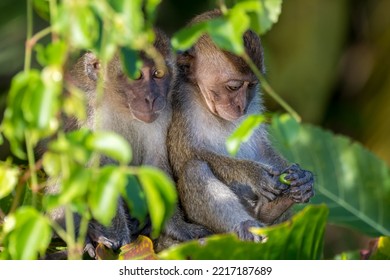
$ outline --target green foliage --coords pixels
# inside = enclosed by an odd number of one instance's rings
[[[265,119],[263,115],[249,115],[240,125],[228,138],[226,142],[227,151],[232,155],[235,155],[238,151],[241,144],[242,143],[248,141],[253,133],[253,132],[259,125],[265,121]]]
[[[327,218],[328,210],[326,206],[309,206],[299,213],[294,216],[291,221],[287,221],[278,225],[266,228],[253,229],[254,233],[266,237],[264,242],[257,243],[241,241],[234,235],[230,234],[216,235],[206,238],[201,241],[190,241],[163,251],[158,255],[163,259],[175,259],[184,260],[188,259],[203,260],[210,259],[251,260],[249,259],[260,260],[297,259],[297,260],[308,259],[320,259],[322,256],[323,240]]]
[[[135,77],[140,66],[139,50],[158,62],[152,42],[154,38],[153,26],[157,8],[161,0],[46,1],[32,0],[35,10],[43,17],[50,20],[50,27],[35,34],[27,34],[25,69],[14,77],[7,99],[7,105],[0,130],[10,143],[13,154],[17,157],[28,161],[28,171],[16,166],[10,161],[0,163],[0,259],[35,259],[44,255],[49,245],[53,228],[64,238],[71,254],[81,247],[85,236],[85,226],[91,217],[108,226],[115,213],[120,195],[125,199],[134,217],[143,221],[149,214],[153,225],[152,237],[156,237],[174,210],[177,197],[173,184],[163,172],[147,166],[131,167],[132,149],[122,137],[111,132],[82,129],[68,133],[63,132],[61,114],[85,120],[85,95],[63,79],[63,70],[69,55],[88,49],[94,51],[103,64],[107,63],[118,49],[128,77]],[[242,242],[232,235],[214,235],[201,242],[192,241],[162,252],[159,257],[172,259],[321,259],[325,226],[327,221],[349,226],[372,235],[390,235],[390,172],[387,166],[364,148],[344,137],[337,136],[312,126],[299,124],[290,117],[275,117],[270,128],[276,146],[290,161],[299,163],[316,173],[316,194],[313,204],[325,203],[331,212],[324,206],[309,206],[293,217],[292,221],[268,228],[254,229],[256,233],[268,237],[261,243]],[[260,34],[267,32],[278,19],[281,11],[282,0],[239,0],[229,9],[222,7],[223,16],[182,29],[171,39],[175,50],[187,50],[206,32],[220,48],[239,55],[248,62],[264,89],[288,110],[244,52],[242,35],[249,28]],[[248,118],[228,139],[227,148],[233,155],[238,152],[241,143],[249,139],[254,129],[264,121],[264,116],[255,115]],[[80,238],[75,239],[70,222],[69,232],[63,232],[43,213],[58,207],[65,207],[67,222],[72,221],[73,213],[79,213],[81,217]],[[155,258],[150,239],[139,239],[137,244],[123,247],[121,258]],[[33,150],[41,140],[49,144],[42,160],[43,169],[49,177],[39,182]],[[389,237],[380,237],[377,249],[372,252],[372,259],[389,259]],[[41,188],[57,183],[61,189],[59,193],[46,195],[41,209]],[[43,69],[30,69],[32,48]],[[38,41],[51,32],[52,41],[46,45],[37,45]],[[340,258],[356,258],[356,253],[342,254]],[[101,256],[114,255],[100,246]],[[114,164],[100,166],[101,158]],[[68,258],[81,258],[79,254]],[[68,94],[61,94],[65,87]]]
[[[5,246],[5,250],[1,254],[1,258],[6,258],[9,256],[13,259],[36,259],[39,255],[43,255],[51,239],[51,230],[49,221],[34,208],[27,206],[25,206],[20,208],[14,213],[8,216],[3,229],[5,236],[3,242]]]
[[[190,48],[203,34],[207,33],[219,47],[226,50],[234,53],[240,55],[244,54],[243,40],[242,36],[245,31],[251,28],[259,34],[263,34],[270,29],[273,23],[277,22],[281,10],[282,0],[266,0],[262,1],[248,0],[240,0],[230,9],[224,12],[223,16],[219,18],[196,24],[188,28],[183,29],[175,34],[172,40],[172,44],[175,49],[182,50]]]
[[[274,144],[283,155],[291,162],[299,162],[304,168],[314,172],[316,179],[316,196],[312,199],[312,203],[326,203],[330,209],[329,221],[356,229],[371,236],[390,235],[390,170],[386,164],[360,145],[343,136],[336,136],[329,132],[310,125],[300,125],[289,116],[285,115],[273,119],[270,131]]]

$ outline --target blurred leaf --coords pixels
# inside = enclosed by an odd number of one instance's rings
[[[113,132],[103,131],[95,131],[89,137],[86,144],[89,149],[99,152],[116,160],[123,164],[127,164],[131,161],[132,157],[132,152],[128,142],[120,135]]]
[[[371,258],[371,259],[382,260],[390,260],[390,237],[388,236],[381,236],[378,241],[377,246],[376,253],[375,251]]]
[[[51,135],[56,129],[58,124],[56,117],[59,106],[58,102],[58,98],[61,88],[62,74],[55,68],[46,68],[41,72],[34,70],[20,73],[13,78],[11,88],[8,95],[7,104],[2,125],[2,129],[4,134],[10,143],[12,152],[18,157],[23,159],[25,158],[24,145],[24,141],[27,133],[31,139],[30,140],[34,146],[39,139]]]
[[[35,45],[35,49],[37,53],[37,59],[39,63],[43,66],[52,65],[50,66],[62,67],[62,66],[65,62],[67,54],[67,45],[62,41],[55,41],[57,42],[50,43],[45,47],[39,44]]]
[[[9,253],[12,259],[36,259],[39,254],[43,254],[50,243],[51,237],[51,232],[50,223],[46,217],[45,217],[34,208],[25,206],[16,210],[14,214],[9,215],[6,220],[4,226],[4,231],[6,235],[5,239],[6,249]]]
[[[19,170],[18,168],[10,166],[4,162],[0,162],[0,199],[4,198],[12,192],[16,186],[18,182]]]
[[[33,0],[33,6],[38,15],[44,19],[48,21],[50,20],[50,13],[49,0]]]
[[[146,17],[150,22],[154,22],[157,9],[157,7],[161,2],[163,0],[146,0],[145,3],[145,7]]]
[[[99,171],[98,175],[95,179],[94,185],[89,194],[89,204],[94,218],[106,226],[110,224],[111,221],[115,215],[117,209],[118,201],[121,192],[125,186],[126,182],[126,174],[120,169],[115,166],[103,166]]]
[[[329,222],[339,224],[357,229],[371,236],[390,235],[390,170],[386,164],[358,143],[353,142],[347,137],[334,135],[329,132],[310,125],[300,125],[287,115],[279,117],[275,116],[270,131],[275,147],[291,162],[296,162],[302,165],[304,169],[310,170],[315,173],[316,182],[315,187],[316,195],[311,201],[316,204],[326,203],[330,210]]]
[[[131,216],[137,219],[142,222],[145,221],[148,214],[148,209],[145,195],[136,177],[132,175],[127,176],[128,180],[126,186],[122,195],[127,203],[130,210]]]
[[[170,248],[159,253],[158,256],[163,259],[188,260],[188,259],[197,260],[251,260],[293,260],[320,259],[322,255],[323,241],[328,210],[326,206],[307,206],[304,210],[293,216],[291,220],[274,226],[252,230],[258,234],[266,235],[266,240],[262,243],[257,243],[245,241],[241,241],[233,234],[216,235],[206,238],[201,241],[191,241]]]
[[[152,225],[152,236],[153,238],[157,237],[162,227],[165,222],[172,214],[174,210],[176,202],[176,192],[175,188],[172,183],[169,179],[162,171],[152,167],[142,166],[139,170],[137,174],[143,188],[149,208]]]
[[[98,39],[98,20],[94,12],[86,1],[72,1],[70,2],[66,1],[59,4],[58,17],[53,20],[53,25],[57,33],[63,36],[67,42],[69,42],[71,46],[82,49],[88,49],[93,47]]]
[[[56,154],[49,151],[43,155],[43,164],[42,162],[45,171],[48,175],[52,177],[56,177],[60,175],[62,170],[61,169],[61,157],[57,154]]]
[[[241,143],[246,142],[248,141],[255,130],[259,125],[265,121],[265,117],[262,115],[250,115],[239,125],[231,135],[227,138],[226,145],[228,152],[232,155],[236,155],[240,147]]]
[[[353,251],[343,252],[339,254],[334,257],[335,260],[360,260],[361,258],[360,253],[357,249],[356,251]]]
[[[264,0],[260,1],[254,0],[241,0],[232,8],[231,13],[236,13],[237,11],[249,13],[251,17],[251,27],[254,31],[260,35],[265,33],[270,30],[273,24],[277,22],[281,11],[282,4],[282,0]]]
[[[191,46],[195,44],[198,39],[205,33],[207,32],[208,25],[204,22],[202,22],[189,27],[184,28],[179,31],[175,33],[171,40],[173,48],[177,50],[185,50],[190,48]]]
[[[143,63],[139,56],[137,51],[131,49],[126,47],[122,48],[121,47],[120,54],[121,62],[125,72],[129,78],[134,79],[140,74],[140,70],[142,67]]]

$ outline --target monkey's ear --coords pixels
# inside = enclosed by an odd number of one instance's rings
[[[89,78],[94,81],[96,81],[98,77],[98,73],[101,67],[100,62],[94,54],[90,52],[87,52],[84,56],[84,60],[86,73]]]
[[[179,52],[177,55],[177,60],[176,58],[178,68],[180,72],[182,72],[186,77],[190,77],[192,72],[191,69],[193,69],[193,64],[195,61],[195,55],[194,55],[192,50],[191,49],[183,52]]]

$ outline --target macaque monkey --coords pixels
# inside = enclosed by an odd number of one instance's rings
[[[85,53],[70,70],[68,80],[86,93],[87,101],[87,119],[83,122],[69,120],[64,125],[70,129],[85,127],[116,132],[129,141],[133,151],[133,157],[131,165],[149,165],[158,167],[171,177],[171,171],[168,161],[166,142],[167,129],[171,119],[171,107],[169,93],[172,78],[175,73],[173,59],[171,52],[169,39],[161,31],[156,29],[156,39],[154,45],[163,57],[166,65],[155,65],[154,61],[141,52],[140,56],[143,62],[143,66],[135,79],[129,79],[124,72],[118,54],[113,58],[104,70],[93,53],[89,52]],[[129,215],[127,207],[121,199],[117,212],[110,227],[105,227],[93,220],[89,224],[86,250],[94,258],[94,245],[99,242],[115,250],[126,244],[130,243],[139,234],[150,234],[150,222],[145,229],[138,229],[138,222]],[[209,231],[202,226],[185,222],[178,206],[175,214],[168,222],[164,230],[164,234],[176,240],[183,241],[207,235]],[[103,77],[104,85],[103,97],[99,101],[97,97],[97,84],[99,76]],[[65,218],[62,209],[53,217],[59,219]],[[101,157],[101,165],[110,163],[109,158]]]
[[[301,169],[297,164],[289,165],[272,147],[268,139],[265,124],[257,128],[249,140],[241,145],[236,157],[229,156],[225,146],[226,139],[243,120],[251,114],[263,114],[262,98],[259,92],[259,81],[244,60],[228,52],[220,50],[212,41],[208,35],[203,35],[193,47],[177,56],[178,73],[172,91],[173,116],[167,137],[168,153],[179,195],[185,214],[190,221],[206,226],[215,233],[235,232],[240,239],[259,241],[260,237],[250,232],[250,227],[261,227],[267,224],[273,224],[288,218],[288,209],[295,203],[306,203],[314,194],[313,186],[314,182],[312,173]],[[264,73],[263,52],[260,39],[253,31],[247,31],[244,35],[244,44],[246,52],[260,70]],[[221,16],[221,11],[214,10],[195,17],[190,24],[199,22]],[[287,173],[286,179],[290,181],[290,185],[280,183],[279,176],[283,173]]]

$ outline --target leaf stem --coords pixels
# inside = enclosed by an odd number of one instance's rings
[[[292,115],[297,122],[301,122],[301,118],[297,112],[278,95],[273,89],[267,81],[263,75],[257,67],[249,56],[245,53],[241,55],[241,56],[250,67],[259,80],[264,91],[269,95],[278,103],[291,115]]]
[[[39,189],[37,175],[35,165],[35,158],[33,148],[32,138],[29,132],[27,130],[25,133],[26,145],[28,161],[31,179],[32,200],[32,204],[35,208],[36,204],[36,199],[37,201],[36,195]]]
[[[32,49],[30,45],[29,45],[33,32],[33,16],[32,1],[34,0],[27,0],[27,27],[25,49],[25,50],[24,71],[26,72],[30,70],[31,66],[31,55]]]

